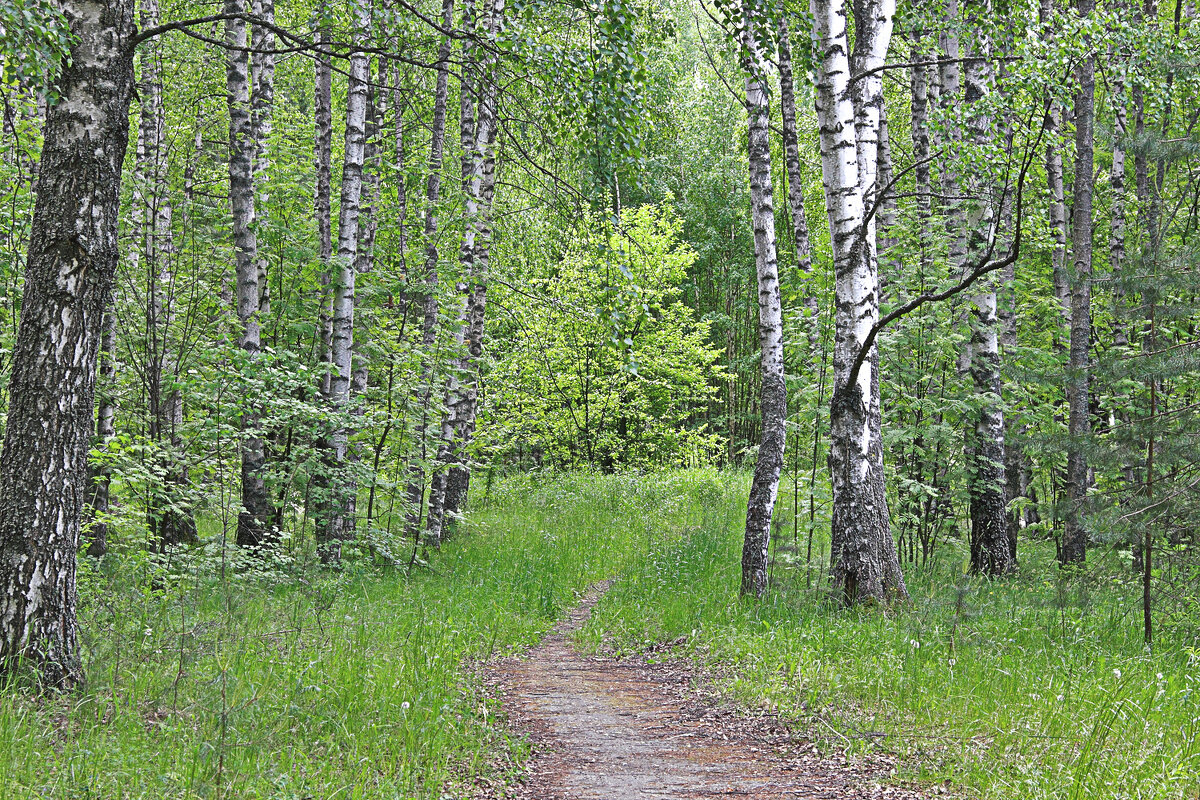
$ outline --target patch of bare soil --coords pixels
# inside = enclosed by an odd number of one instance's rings
[[[530,738],[534,749],[521,782],[511,786],[479,786],[476,800],[682,800],[696,798],[731,797],[759,800],[790,798],[915,800],[920,794],[879,784],[893,766],[885,756],[855,761],[822,756],[810,741],[792,732],[774,717],[753,715],[703,699],[691,668],[683,663],[648,664],[643,660],[582,656],[572,648],[566,636],[586,622],[594,605],[612,583],[606,581],[592,587],[582,603],[540,645],[521,657],[496,661],[484,668],[484,677],[501,699],[511,731]]]

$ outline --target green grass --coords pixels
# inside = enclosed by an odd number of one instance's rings
[[[353,561],[343,573],[225,563],[216,542],[166,570],[132,548],[83,573],[80,602],[90,684],[80,694],[43,700],[14,685],[0,692],[0,798],[463,798],[472,779],[519,762],[526,746],[492,724],[497,710],[473,677],[473,662],[535,643],[591,581],[622,576],[578,637],[581,645],[635,652],[683,637],[682,653],[710,666],[720,689],[742,704],[791,717],[829,747],[886,748],[902,757],[900,779],[922,784],[949,781],[957,794],[988,798],[1195,798],[1200,784],[1200,652],[1181,630],[1165,632],[1153,654],[1142,645],[1136,588],[1117,559],[1095,550],[1087,576],[1060,580],[1045,546],[1022,542],[1022,577],[993,583],[964,577],[962,548],[949,542],[931,569],[907,574],[912,603],[891,613],[836,609],[821,594],[822,561],[808,571],[786,546],[775,554],[772,595],[761,604],[736,597],[747,476],[679,471],[629,476],[531,475],[478,484],[470,523],[431,563],[409,575]]]
[[[1095,549],[1087,575],[1060,579],[1048,545],[1022,542],[1022,576],[1007,581],[982,581],[962,574],[965,554],[957,542],[947,543],[935,567],[907,574],[912,603],[893,611],[839,609],[817,587],[825,565],[819,562],[812,590],[794,552],[776,554],[771,595],[762,603],[737,599],[744,495],[734,492],[725,498],[727,511],[710,510],[714,523],[643,558],[598,607],[580,641],[591,646],[638,652],[649,642],[687,638],[682,651],[711,667],[723,692],[754,709],[771,709],[796,720],[826,745],[860,751],[878,747],[901,756],[901,780],[924,785],[948,781],[956,793],[985,798],[1196,798],[1200,789],[1200,652],[1184,628],[1163,633],[1153,654],[1142,644],[1140,591],[1117,556]],[[827,541],[818,540],[816,552],[827,552]]]
[[[221,554],[217,542],[166,572],[132,549],[84,572],[80,587],[89,684],[83,693],[43,701],[13,685],[0,693],[0,798],[318,798],[322,800],[465,796],[462,786],[506,756],[519,757],[523,744],[508,741],[490,721],[495,710],[472,675],[471,662],[534,643],[589,583],[622,571],[635,553],[680,531],[660,521],[686,519],[686,493],[668,479],[594,479],[566,476],[532,476],[498,482],[487,494],[469,527],[434,556],[431,569],[404,573],[354,564],[341,575],[226,566],[227,581],[220,580]]]

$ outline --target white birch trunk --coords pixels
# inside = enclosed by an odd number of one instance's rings
[[[852,366],[879,315],[878,280],[873,226],[866,223],[867,200],[873,198],[882,93],[881,73],[860,79],[852,88],[845,0],[810,0],[816,54],[817,106],[826,200],[834,256],[836,305],[830,460],[833,489],[832,536],[832,574],[835,591],[848,603],[905,599],[907,594],[891,534],[885,499],[876,347],[872,347],[855,375]],[[891,0],[864,2],[856,15],[856,66],[860,72],[880,66],[886,54],[895,6]]]
[[[464,46],[464,76],[460,133],[464,147],[462,167],[466,222],[459,256],[466,283],[460,286],[461,303],[454,343],[461,354],[455,372],[449,376],[435,471],[431,484],[427,537],[435,545],[444,537],[448,511],[457,512],[465,495],[467,477],[464,452],[473,426],[478,393],[478,360],[481,356],[491,231],[491,207],[494,190],[498,92],[495,57],[487,50],[481,59],[477,48]],[[485,6],[484,36],[492,40],[500,30],[504,12],[504,0],[493,0]],[[473,6],[469,4],[464,12],[464,24],[473,23]]]
[[[977,410],[972,430],[966,433],[966,454],[968,461],[971,529],[971,567],[973,571],[995,576],[1011,573],[1015,568],[1008,539],[1007,486],[1005,471],[1005,425],[1001,402],[1002,381],[1000,367],[998,302],[996,275],[991,273],[977,280],[971,295],[970,339],[966,351]],[[988,58],[992,55],[986,28],[990,10],[989,0],[966,0],[966,15],[972,34],[971,55],[981,57],[968,61],[965,69],[966,85],[963,101],[971,142],[976,147],[984,147],[997,135],[990,113],[982,108],[990,91],[991,77]],[[991,204],[993,193],[990,181],[974,180],[968,192],[973,198],[961,207],[966,211],[967,252],[971,265],[983,258],[994,238],[996,213]]]
[[[251,92],[246,51],[248,42],[246,22],[242,19],[228,19],[226,23],[226,59],[227,101],[230,123],[229,160],[230,194],[236,274],[237,312],[242,329],[239,344],[253,362],[261,352],[259,256],[256,228],[255,194],[253,171],[257,151],[251,116]],[[249,399],[242,411],[241,467],[242,507],[238,520],[237,543],[242,546],[259,547],[271,543],[278,533],[273,529],[274,511],[265,481],[266,450],[261,428],[261,415]],[[225,0],[226,14],[246,14],[245,0]]]
[[[35,672],[43,686],[70,690],[83,681],[76,611],[76,563],[93,420],[96,368],[104,316],[110,305],[118,257],[118,224],[122,169],[129,136],[129,114],[135,74],[129,44],[136,29],[135,4],[129,0],[95,3],[66,0],[59,4],[74,38],[55,87],[62,100],[48,108],[25,273],[20,324],[12,355],[9,405],[0,462],[0,675],[16,677],[19,670]]]
[[[436,341],[439,304],[437,293],[439,285],[437,235],[438,226],[437,207],[439,203],[449,85],[450,36],[446,36],[440,45],[435,90],[425,202],[423,231],[426,248],[423,283],[417,293],[421,297],[422,315],[421,344],[422,350],[420,374],[415,393],[420,412],[413,434],[417,450],[410,459],[406,496],[408,507],[406,518],[406,532],[415,540],[419,537],[424,503],[426,464],[428,457],[427,433],[432,395],[432,365],[429,357]],[[454,0],[443,0],[442,15],[443,27],[449,30],[453,22]]]
[[[777,257],[769,130],[769,87],[766,62],[751,32],[756,21],[752,16],[752,5],[746,4],[742,12],[743,47],[749,54],[743,66],[747,73],[745,84],[748,116],[748,155],[758,297],[758,312],[761,366],[761,400],[762,432],[748,500],[742,559],[741,594],[762,597],[766,594],[771,524],[784,455],[787,406],[784,372],[782,316]]]
[[[318,535],[323,562],[335,562],[340,559],[342,543],[354,537],[354,522],[356,482],[345,473],[349,446],[349,430],[344,420],[349,411],[354,334],[355,297],[360,215],[360,201],[362,196],[369,71],[369,56],[364,52],[356,52],[350,56],[343,166],[340,195],[337,250],[333,286],[330,355],[330,400],[333,420],[325,466],[330,471],[330,495]],[[358,43],[363,44],[370,40],[371,16],[366,0],[358,0],[355,5],[355,33]]]

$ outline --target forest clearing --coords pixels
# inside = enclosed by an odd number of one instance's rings
[[[1196,800],[1200,795],[1200,337],[1200,29],[1193,0],[559,0],[220,0],[0,0],[0,799],[161,798],[620,800],[627,798],[1027,798]]]

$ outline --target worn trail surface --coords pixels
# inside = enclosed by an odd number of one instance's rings
[[[521,785],[481,787],[479,797],[549,800],[623,800],[734,797],[752,800],[807,798],[838,800],[845,798],[919,798],[917,794],[891,787],[881,787],[877,780],[892,765],[882,758],[867,763],[822,757],[810,742],[793,734],[773,717],[746,715],[728,707],[708,705],[693,688],[689,668],[579,655],[571,646],[566,635],[582,626],[611,582],[594,585],[583,601],[540,645],[522,657],[491,664],[484,675],[501,696],[511,727],[533,739],[533,755]]]

